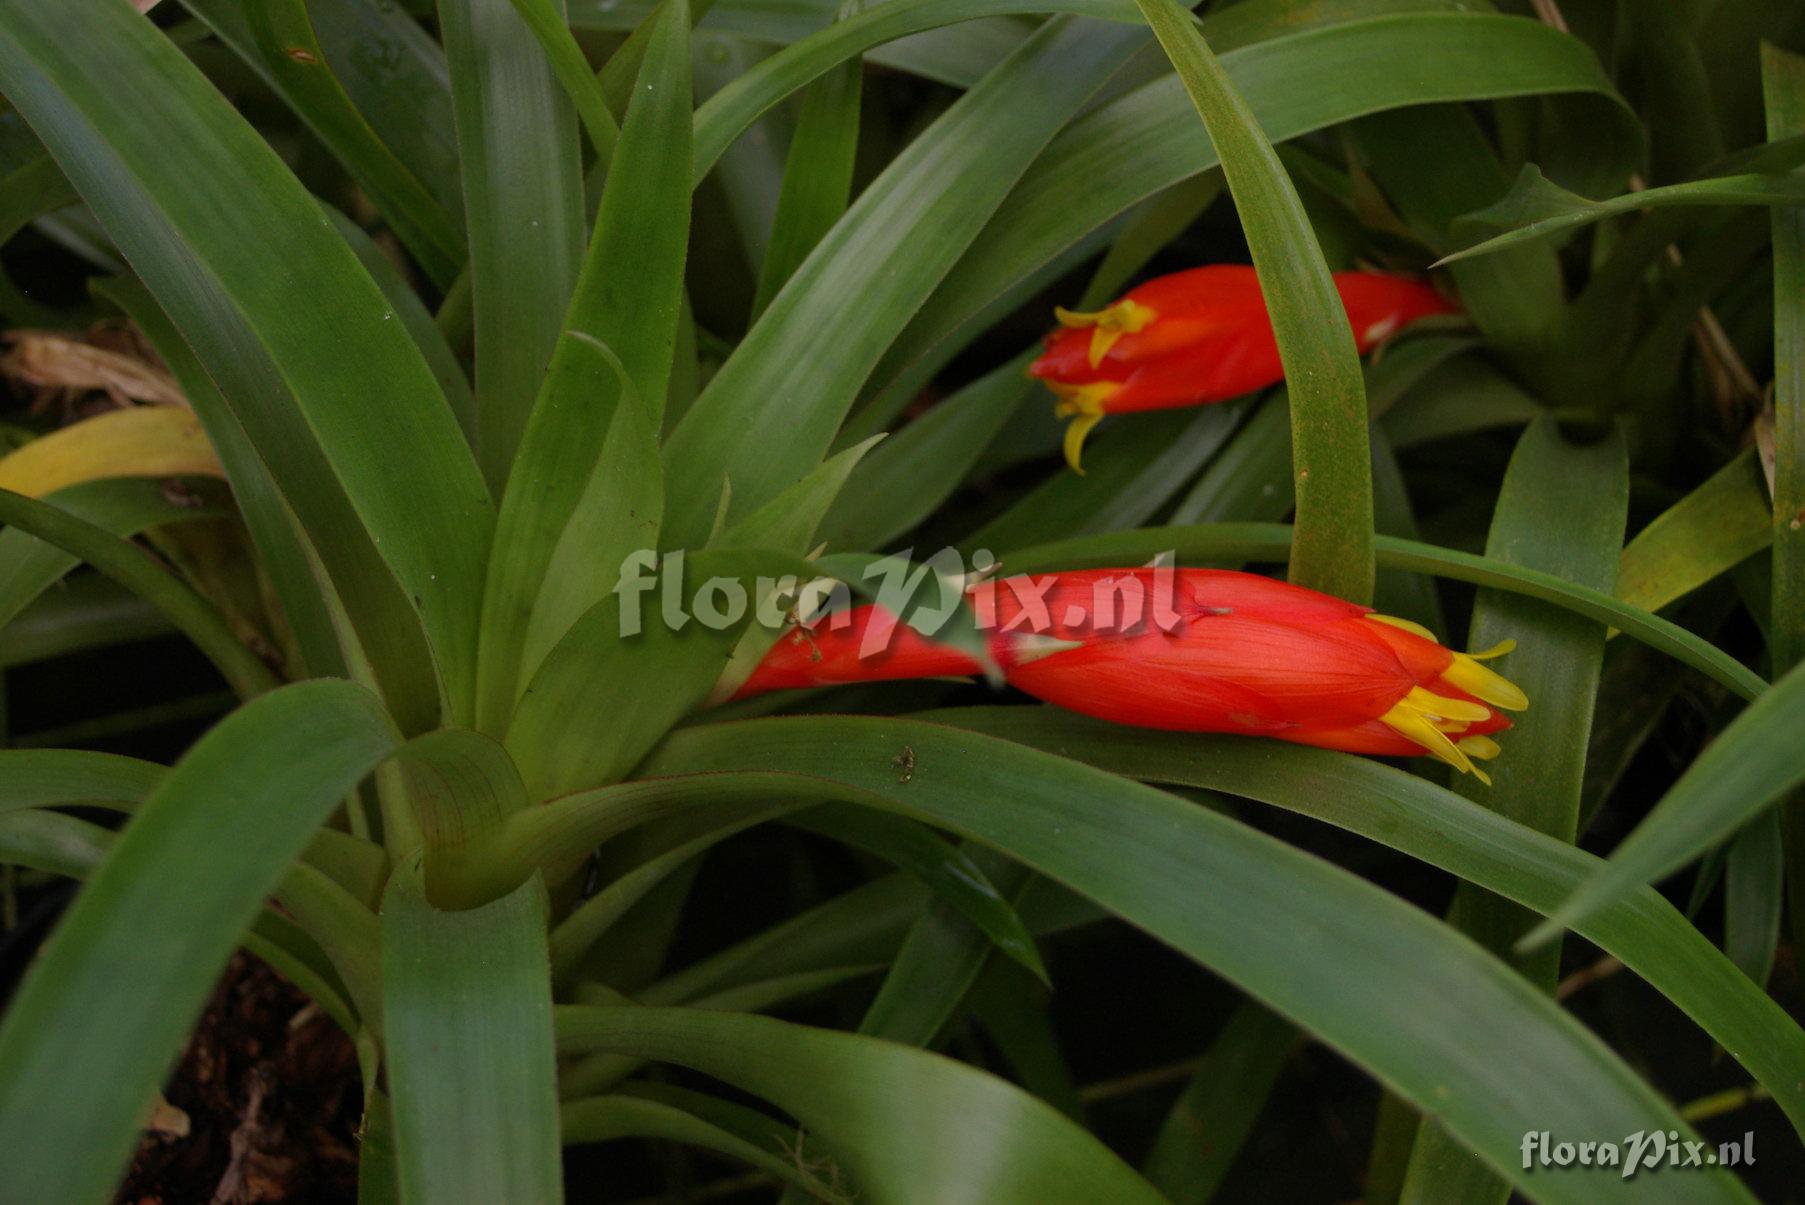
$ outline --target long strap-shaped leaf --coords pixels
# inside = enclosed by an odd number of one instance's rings
[[[227,44],[232,46],[333,152],[367,192],[371,201],[438,288],[446,288],[462,266],[466,254],[461,226],[385,142],[357,108],[336,74],[338,65],[322,46],[303,0],[184,0]]]
[[[683,1009],[566,1006],[556,1013],[561,1051],[603,1050],[686,1065],[765,1097],[793,1115],[851,1176],[859,1199],[873,1202],[1032,1201],[1159,1202],[1159,1195],[1090,1134],[1040,1100],[1001,1079],[967,1065],[896,1043],[742,1014]]]
[[[1551,604],[1500,591],[1479,591],[1468,646],[1482,650],[1512,639],[1518,644],[1509,661],[1511,678],[1532,700],[1503,742],[1506,754],[1493,764],[1491,787],[1464,776],[1455,791],[1514,821],[1567,843],[1576,840],[1587,757],[1605,644],[1605,626]],[[1494,514],[1486,553],[1496,560],[1532,567],[1606,592],[1612,588],[1623,537],[1629,493],[1628,464],[1623,441],[1614,433],[1585,447],[1568,442],[1550,416],[1531,424],[1517,444]],[[1420,1200],[1505,1201],[1510,1188],[1428,1118],[1421,1126],[1407,1175],[1405,1195]],[[1533,925],[1536,916],[1503,897],[1462,883],[1450,912],[1450,922],[1501,957],[1511,959],[1513,943]],[[1560,947],[1554,944],[1517,961],[1529,981],[1552,994],[1560,969]]]
[[[1370,760],[1232,737],[1195,737],[1124,729],[1049,709],[975,708],[931,715],[1076,758],[1095,766],[1156,781],[1239,794],[1325,821],[1394,848],[1538,911],[1550,912],[1568,891],[1602,865],[1591,855],[1517,824],[1426,781]],[[1673,907],[1650,889],[1640,888],[1600,910],[1578,929],[1662,991],[1773,1089],[1796,1128],[1805,1132],[1805,1032],[1724,957]]]
[[[1086,24],[1056,17],[904,150],[814,249],[679,423],[667,444],[666,546],[697,547],[708,538],[724,488],[730,489],[729,520],[750,514],[818,464],[861,385],[904,317],[914,312],[1040,150],[1144,36],[1124,26]]]
[[[1797,206],[1805,203],[1805,173],[1751,173],[1693,181],[1629,193],[1604,201],[1592,201],[1550,182],[1532,165],[1526,165],[1509,193],[1491,207],[1468,216],[1475,225],[1508,228],[1505,232],[1474,244],[1441,259],[1440,264],[1449,264],[1564,232],[1620,214],[1673,206]]]
[[[1354,339],[1315,234],[1297,192],[1254,113],[1177,0],[1137,0],[1209,132],[1235,203],[1267,304],[1289,388],[1296,512],[1290,576],[1296,583],[1365,604],[1373,591],[1373,498],[1365,390]]]
[[[584,215],[576,117],[535,35],[509,0],[443,0],[438,9],[449,63],[463,178],[475,320],[478,459],[494,493],[501,493],[563,323],[581,261]]]
[[[1621,843],[1608,861],[1524,941],[1525,947],[1541,944],[1645,883],[1654,881],[1701,855],[1805,780],[1805,757],[1798,740],[1798,717],[1805,712],[1805,666],[1803,662],[1754,702],[1705,749],[1632,834]]]
[[[1768,546],[1772,539],[1772,515],[1755,448],[1749,447],[1702,484],[1652,520],[1622,550],[1615,591],[1622,601],[1653,612],[1721,575]]]
[[[212,498],[200,497],[198,507],[187,507],[172,501],[158,480],[143,478],[113,478],[85,482],[56,491],[45,498],[46,503],[76,516],[116,536],[128,538],[160,525],[182,522],[186,516],[220,517],[231,513],[229,499],[222,487]],[[27,606],[79,564],[77,557],[22,531],[11,529],[0,533],[0,627],[13,621]]]
[[[1005,741],[912,720],[810,717],[713,725],[676,732],[647,763],[650,773],[766,767],[844,783],[850,800],[903,812],[983,842],[1078,891],[1226,977],[1315,1033],[1425,1109],[1435,1110],[1456,1135],[1527,1192],[1548,1201],[1749,1199],[1728,1176],[1628,1184],[1617,1178],[1538,1176],[1522,1167],[1519,1147],[1524,1131],[1630,1133],[1650,1127],[1684,1128],[1669,1106],[1598,1040],[1506,965],[1406,902],[1256,830],[1148,787]],[[915,754],[912,781],[900,784],[885,752],[907,747]]]
[[[91,291],[120,307],[164,361],[207,429],[208,439],[231,479],[231,492],[304,663],[294,669],[310,676],[348,676],[347,657],[332,613],[343,608],[337,589],[317,568],[319,560],[270,470],[211,377],[175,325],[142,282],[126,278],[108,278],[90,282]]]
[[[321,681],[288,686],[254,701],[215,728],[184,757],[151,795],[75,902],[27,977],[0,1027],[0,1196],[10,1201],[100,1202],[107,1199],[132,1149],[144,1110],[202,1007],[208,990],[267,893],[327,814],[396,745],[392,726],[373,695],[347,682]]]
[[[203,362],[313,541],[404,725],[426,727],[439,711],[441,687],[455,714],[471,691],[480,585],[492,516],[482,481],[430,370],[373,283],[321,211],[273,151],[159,30],[130,7],[103,0],[5,0],[0,5],[0,87],[37,132]]]
[[[156,608],[206,655],[240,697],[248,698],[273,688],[278,682],[271,670],[234,634],[215,606],[165,569],[143,549],[78,516],[50,504],[0,489],[0,524],[17,528],[87,563]]]
[[[86,750],[0,750],[0,812],[84,802],[136,802],[149,794],[167,775],[167,768],[129,757]]]
[[[1773,532],[1771,607],[1771,667],[1775,677],[1805,662],[1805,300],[1805,211],[1792,208],[1773,210],[1775,312]],[[1805,134],[1805,57],[1763,45],[1763,72],[1770,141]],[[1786,803],[1783,815],[1789,885],[1789,908],[1796,934],[1805,922],[1805,798],[1796,797]]]
[[[394,1143],[402,1200],[427,1205],[441,1201],[554,1202],[563,1200],[544,887],[536,876],[494,903],[461,912],[439,911],[426,899],[418,862],[400,868],[391,880],[382,907],[383,1017],[394,1125]]]
[[[595,231],[503,499],[485,599],[479,716],[485,730],[501,734],[519,693],[520,679],[537,664],[521,664],[535,602],[588,589],[565,607],[565,626],[611,587],[621,551],[590,535],[582,563],[554,566],[554,551],[579,507],[592,514],[617,499],[633,510],[657,510],[655,445],[674,349],[689,225],[688,153],[691,105],[687,2],[676,0],[664,6],[604,190]],[[625,454],[608,466],[610,477],[594,479],[617,405],[640,406],[639,422],[618,432]],[[657,530],[641,527],[635,547],[653,547]],[[547,646],[564,634],[560,628],[545,634]]]

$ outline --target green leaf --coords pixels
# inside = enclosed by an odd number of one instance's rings
[[[567,1102],[559,1109],[564,1144],[569,1145],[609,1141],[629,1137],[662,1139],[717,1151],[803,1190],[816,1199],[847,1202],[851,1200],[815,1178],[801,1159],[767,1145],[760,1145],[667,1102],[624,1095],[588,1097]]]
[[[655,548],[663,512],[663,480],[655,432],[647,426],[643,410],[629,398],[615,408],[598,457],[554,547],[527,624],[520,656],[521,678],[529,682],[552,647],[567,633],[573,623],[611,591],[627,558],[637,550]]]
[[[797,482],[725,530],[713,543],[728,547],[768,547],[800,556],[806,553],[820,523],[866,454],[885,438],[881,433],[826,459]]]
[[[1464,357],[1447,365],[1407,396],[1385,416],[1384,425],[1394,448],[1400,450],[1465,434],[1527,424],[1547,409],[1499,370],[1474,357]]]
[[[939,897],[982,932],[997,949],[1046,984],[1050,978],[1032,937],[1006,896],[971,856],[926,827],[898,817],[853,808],[814,808],[786,820],[791,825],[823,834],[839,842],[873,853],[925,882]]]
[[[1772,537],[1772,516],[1754,447],[1733,458],[1723,469],[1647,524],[1622,551],[1615,593],[1622,602],[1653,612],[1717,578],[1770,545]]]
[[[438,41],[402,6],[378,5],[359,0],[306,0],[308,13],[341,83],[382,141],[431,192],[462,230],[464,217],[458,151],[448,66]]]
[[[618,536],[621,512],[630,520],[658,488],[655,469],[646,466],[644,445],[659,429],[675,343],[689,224],[688,141],[691,124],[687,4],[674,0],[662,12],[601,200],[597,226],[541,385],[535,373],[528,396],[537,396],[501,510],[485,600],[480,692],[482,727],[499,735],[536,660],[522,655],[535,610],[545,606],[535,643],[541,650],[563,635],[583,599],[594,602],[596,567],[577,544],[559,561],[560,541],[580,514],[572,540],[600,539],[594,553],[613,553],[601,527]],[[643,423],[611,432],[610,424],[624,390],[636,396]],[[609,589],[622,551],[601,568],[601,590]],[[622,441],[609,450],[610,434]]]
[[[1252,1131],[1299,1036],[1294,1026],[1256,1002],[1248,1001],[1239,1007],[1205,1053],[1203,1062],[1167,1113],[1144,1165],[1144,1175],[1177,1205],[1204,1205],[1212,1198]]]
[[[1137,40],[1133,30],[1076,26],[1056,18],[899,154],[817,246],[682,419],[665,446],[668,496],[665,542],[670,547],[696,546],[709,532],[725,479],[732,482],[729,521],[756,510],[818,463],[868,373],[895,333],[898,319],[914,311],[1046,142],[1116,67]],[[781,441],[761,435],[782,430]]]
[[[1578,614],[1616,628],[1700,671],[1746,700],[1756,700],[1768,689],[1767,683],[1728,654],[1671,622],[1620,602],[1605,593],[1538,571],[1454,550],[1382,535],[1375,540],[1379,566],[1400,568],[1475,583],[1550,602]],[[1154,528],[1056,542],[1021,551],[1011,558],[1011,570],[1020,573],[1062,568],[1105,567],[1142,563],[1164,552],[1174,553],[1182,564],[1283,560],[1288,554],[1290,529],[1287,525],[1260,523],[1216,523],[1203,525]]]
[[[932,901],[910,925],[882,983],[860,1021],[859,1033],[926,1048],[934,1045],[981,982],[986,967],[992,965],[993,939],[944,898]],[[968,841],[959,852],[989,872],[987,877],[1000,885],[1000,893],[1012,904],[1020,901],[1034,876],[994,851]],[[1044,971],[1034,972],[1042,985],[1048,978]]]
[[[45,503],[82,519],[120,538],[130,538],[154,527],[198,517],[217,517],[231,513],[230,503],[217,488],[218,482],[192,481],[183,486],[198,507],[174,502],[160,482],[149,478],[122,478],[86,482],[47,494]],[[17,528],[0,532],[0,626],[11,622],[32,602],[80,563],[78,558]]]
[[[1797,715],[1805,703],[1805,666],[1797,666],[1754,701],[1702,751],[1637,828],[1619,844],[1609,861],[1521,943],[1528,949],[1548,941],[1642,884],[1656,880],[1703,854],[1805,780],[1805,757],[1796,738]]]
[[[1769,656],[1772,675],[1777,678],[1805,660],[1805,307],[1799,296],[1805,289],[1805,214],[1795,208],[1774,209],[1771,216],[1774,273],[1774,456],[1772,528],[1773,534]],[[1762,73],[1769,143],[1805,133],[1805,58],[1763,44]],[[1796,933],[1805,923],[1805,799],[1796,797],[1784,805],[1782,826],[1786,845],[1790,911]]]
[[[1373,592],[1373,498],[1364,383],[1351,329],[1313,229],[1296,190],[1250,106],[1177,0],[1137,0],[1201,117],[1218,154],[1267,303],[1289,387],[1296,517],[1290,572],[1293,582],[1364,604]]]
[[[1159,1201],[1158,1194],[1092,1136],[1039,1100],[973,1067],[894,1043],[758,1017],[682,1009],[569,1006],[556,1012],[561,1052],[601,1049],[685,1065],[768,1099],[795,1117],[849,1175],[860,1199],[875,1201],[1029,1200]]]
[[[373,695],[348,683],[323,681],[289,686],[249,704],[209,732],[160,783],[76,900],[26,978],[0,1026],[0,1142],[10,1154],[0,1166],[0,1195],[15,1201],[106,1201],[136,1142],[141,1118],[244,929],[308,836],[366,773],[395,747],[392,728]]]
[[[136,802],[148,796],[167,774],[167,768],[133,758],[97,752],[58,749],[54,750],[0,750],[0,813],[31,808],[89,803]]]
[[[153,606],[196,645],[240,696],[248,699],[278,685],[272,670],[238,639],[216,607],[167,570],[148,552],[94,523],[48,503],[0,489],[0,522],[38,539],[91,566]]]
[[[1500,737],[1505,753],[1489,767],[1491,787],[1463,778],[1457,792],[1517,823],[1569,843],[1577,839],[1585,770],[1607,634],[1601,624],[1546,602],[1490,590],[1479,591],[1467,645],[1487,649],[1509,639],[1517,644],[1500,669],[1530,697],[1530,709],[1512,717],[1514,727]],[[1614,432],[1586,447],[1569,442],[1550,416],[1531,424],[1518,442],[1496,504],[1486,550],[1490,559],[1537,569],[1606,593],[1613,587],[1630,494],[1625,442]],[[1406,1198],[1420,1201],[1492,1199],[1502,1205],[1510,1188],[1434,1122],[1425,1119],[1413,1151],[1403,1191]],[[1494,953],[1509,959],[1515,942],[1537,919],[1514,902],[1462,883],[1450,912],[1451,922]],[[1552,995],[1560,975],[1560,947],[1552,945],[1516,961],[1529,981]]]
[[[69,877],[82,878],[90,876],[116,842],[117,834],[98,825],[56,812],[32,809],[0,815],[0,861]],[[356,1034],[359,1023],[351,1005],[349,992],[319,945],[290,920],[265,907],[241,938],[245,948],[273,966],[317,1003],[347,1034]],[[290,869],[290,880],[303,868]]]
[[[1351,126],[1361,162],[1396,213],[1438,255],[1454,250],[1457,219],[1493,201],[1508,186],[1509,176],[1476,113],[1466,106],[1444,104],[1389,111],[1363,118]],[[1566,298],[1556,248],[1539,244],[1520,247],[1507,254],[1461,263],[1451,271],[1463,310],[1526,381],[1539,382],[1548,375],[1549,351]]]
[[[399,867],[385,894],[381,916],[385,1036],[398,1177],[403,1201],[428,1202],[455,1200],[559,1202],[563,1199],[546,930],[547,904],[543,884],[535,877],[507,896],[479,908],[455,912],[438,911],[426,900],[418,863]]]
[[[1598,858],[1517,824],[1425,780],[1368,759],[1237,737],[1192,736],[1124,729],[1045,708],[976,708],[928,715],[1074,756],[1092,765],[1156,781],[1242,795],[1341,827],[1426,862],[1545,914],[1551,912],[1571,889],[1603,865]],[[1662,992],[1739,1058],[1781,1101],[1795,1127],[1805,1132],[1805,1092],[1797,1073],[1805,1066],[1805,1032],[1714,948],[1681,914],[1650,888],[1639,888],[1581,926],[1579,931]]]
[[[492,492],[501,495],[561,332],[582,259],[585,220],[576,118],[536,36],[508,0],[441,0],[438,13],[450,71],[467,219],[476,350],[477,455]]]
[[[662,849],[614,879],[562,919],[550,936],[554,978],[562,979],[574,972],[582,958],[636,905],[685,866],[692,865],[697,855],[733,834],[807,804],[790,791],[779,802],[710,808],[706,824],[688,825]],[[560,836],[559,844],[568,845],[568,840]]]
[[[314,569],[317,558],[275,480],[213,380],[167,314],[140,281],[121,278],[90,281],[91,291],[118,306],[146,338],[176,379],[206,429],[209,440],[229,475],[235,500],[304,663],[293,668],[318,676],[350,676],[334,615],[342,613],[343,602],[333,585]]]
[[[762,768],[839,781],[853,802],[895,810],[981,841],[1078,891],[1261,998],[1420,1104],[1433,1107],[1462,1139],[1520,1185],[1532,1176],[1521,1167],[1520,1136],[1529,1128],[1617,1131],[1682,1124],[1658,1096],[1587,1031],[1496,959],[1402,900],[1263,833],[1167,794],[1009,742],[918,721],[845,717],[801,717],[705,726],[676,732],[647,764],[647,773]],[[1540,1199],[1586,1201],[1648,1193],[1651,1185],[1576,1176],[1532,1180]],[[1685,1193],[1747,1199],[1734,1179],[1699,1176],[1684,1185]],[[905,785],[882,768],[883,752],[906,745],[915,752],[915,773]],[[1126,747],[1153,734],[1095,724],[1106,748]],[[1324,753],[1315,773],[1342,764],[1397,774],[1360,759]],[[1340,792],[1300,791],[1291,782],[1285,792],[1334,803]],[[1006,810],[993,805],[999,794],[1016,801]],[[1185,736],[1181,747],[1194,750],[1201,738]],[[1779,1013],[1769,1002],[1764,1025]],[[778,1101],[794,1113],[801,1101]]]
[[[1754,819],[1731,840],[1726,858],[1724,904],[1724,953],[1758,986],[1765,986],[1773,970],[1779,937],[1784,899],[1784,854],[1778,810],[1770,809]]]
[[[752,615],[751,601],[758,598],[757,576],[807,575],[808,563],[771,554],[716,550],[689,556],[673,554],[658,568],[659,596],[653,597],[650,577],[640,577],[641,590],[628,578],[575,622],[549,653],[522,694],[507,729],[506,747],[520,767],[532,798],[539,799],[612,782],[624,776],[677,720],[705,699]],[[643,689],[647,680],[660,683],[656,693]],[[665,604],[673,599],[677,609],[667,617]]]
[[[959,542],[964,548],[988,548],[1004,554],[1053,538],[1119,530],[1147,521],[1189,482],[1235,431],[1239,414],[1233,407],[1214,406],[1123,416],[1119,427],[1088,446],[1084,474],[1073,473],[1061,463],[1036,490]]]
[[[365,231],[336,209],[327,209],[337,229],[382,292],[396,316],[413,339],[445,395],[467,440],[475,436],[475,402],[463,365],[410,281]]]
[[[303,0],[183,0],[184,4],[240,54],[340,160],[437,287],[444,288],[456,276],[466,257],[462,228],[430,190],[388,146],[359,110],[337,76],[337,66],[321,43]]]
[[[873,450],[864,459],[850,490],[842,492],[824,519],[819,535],[829,546],[839,548],[881,548],[930,516],[964,481],[984,451],[1016,411],[1039,387],[1024,374],[1032,353],[1018,356],[943,400]]]
[[[805,91],[791,140],[768,247],[760,268],[752,315],[754,321],[846,209],[850,199],[859,133],[863,65],[853,58],[829,70]]]
[[[604,165],[611,160],[620,132],[603,90],[582,49],[571,33],[560,5],[551,0],[513,0],[516,12],[539,40],[551,68],[581,120],[600,161]]]
[[[428,726],[444,700],[455,715],[467,704],[474,667],[477,595],[492,520],[480,477],[427,364],[328,220],[272,150],[160,31],[130,7],[45,0],[0,2],[0,86],[50,150],[204,364],[310,537],[375,668],[397,719],[410,730]]]
[[[453,850],[482,835],[495,831],[530,804],[520,774],[502,746],[490,738],[467,729],[443,728],[411,740],[395,759],[407,787],[406,800],[413,814],[407,826],[417,828],[428,853],[428,873],[433,869],[430,860],[435,852]],[[391,848],[396,846],[393,833],[384,833]]]
[[[1448,264],[1583,226],[1619,214],[1671,206],[1708,206],[1741,205],[1794,206],[1805,204],[1805,174],[1748,174],[1700,180],[1630,192],[1606,201],[1591,201],[1549,182],[1533,164],[1525,166],[1509,193],[1494,205],[1469,216],[1471,224],[1506,228],[1506,232],[1467,247],[1441,259],[1440,264]]]

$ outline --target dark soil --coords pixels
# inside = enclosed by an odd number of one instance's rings
[[[164,1111],[145,1135],[117,1200],[142,1205],[246,1205],[253,1202],[355,1202],[357,1179],[357,1129],[362,1104],[358,1068],[352,1042],[298,990],[253,956],[235,954],[166,1090],[167,1103],[180,1113]]]

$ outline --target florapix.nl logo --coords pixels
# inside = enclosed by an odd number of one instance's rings
[[[927,637],[938,635],[964,609],[978,631],[1026,635],[1131,635],[1155,629],[1169,633],[1183,626],[1179,580],[1169,553],[1136,570],[1090,574],[1025,574],[1001,577],[998,559],[982,548],[967,556],[947,547],[917,562],[907,552],[871,559],[854,573],[833,577],[788,573],[747,577],[692,574],[684,551],[635,550],[622,561],[614,592],[619,598],[620,635],[640,635],[650,617],[674,633],[691,624],[723,632],[750,618],[769,630],[800,624],[829,632],[850,625],[855,598],[873,602],[887,621],[866,626],[858,655],[872,658],[885,652],[900,620]]]

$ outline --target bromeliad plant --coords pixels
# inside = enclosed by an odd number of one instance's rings
[[[1792,35],[1758,0],[1719,4],[1727,32],[1676,9],[1572,24],[1437,0],[889,0],[840,12],[662,0],[655,8],[551,0],[0,0],[0,234],[32,228],[90,263],[91,305],[58,310],[5,281],[0,306],[17,326],[69,329],[122,313],[161,358],[96,380],[124,403],[0,459],[0,619],[85,562],[195,643],[240,702],[171,766],[76,749],[0,753],[0,862],[86,881],[0,1021],[0,1200],[104,1201],[231,951],[244,946],[297,984],[355,1041],[364,1085],[360,1194],[372,1200],[545,1201],[564,1185],[561,1147],[630,1138],[675,1142],[750,1164],[767,1185],[825,1200],[1207,1200],[1253,1125],[1298,1034],[1323,1042],[1385,1085],[1366,1199],[1751,1199],[1724,1167],[1637,1182],[1526,1161],[1524,1135],[1696,1137],[1687,1116],[1552,996],[1568,927],[1676,1004],[1771,1100],[1774,1147],[1805,1125],[1805,1034],[1766,989],[1781,931],[1781,880],[1805,883],[1792,803],[1805,772],[1805,59],[1762,49],[1759,96],[1752,30]],[[1152,1140],[1139,1171],[1084,1123],[1044,1002],[1041,944],[1119,917],[1220,977],[1233,1016]],[[692,959],[673,942],[685,900],[709,900],[714,847],[778,823],[859,851],[862,884],[728,947]],[[1607,862],[1577,848],[1583,820],[1647,800],[1616,788],[1678,663],[1743,707]],[[1021,633],[1003,588],[1051,574],[1052,593],[1175,555],[1177,624]],[[1264,830],[1244,800],[1317,817],[1461,881],[1445,920]],[[851,628],[795,626],[830,583],[933,578],[933,545],[1000,554],[1005,570],[933,632],[895,599],[850,609]],[[861,58],[926,73],[958,97],[907,141],[863,121]],[[1727,877],[1725,951],[1650,882],[1701,857]],[[1430,634],[1451,630],[1431,576],[1479,585],[1467,647],[1516,645],[1506,678]],[[1713,107],[1638,94],[1646,124],[1600,58],[1642,92],[1647,66],[1692,55]],[[1632,461],[1653,494],[1707,477],[1625,545]],[[998,347],[999,321],[1056,304],[1064,327],[1039,349]],[[1363,756],[1430,753],[1462,770],[1504,748],[1491,786]],[[1732,454],[1772,346],[1773,410],[1758,449]],[[911,693],[790,694],[787,688],[928,678]],[[762,1016],[808,1001],[852,1009],[843,1027]],[[986,674],[1055,707],[940,684]],[[935,1054],[971,1011],[998,1040]],[[1099,432],[1082,476],[1071,465],[1103,413],[1158,409]],[[1762,630],[1723,629],[1743,660],[1708,640],[1739,604]],[[1226,191],[1252,268],[1211,212]],[[1124,291],[1158,254],[1189,270]],[[1290,583],[1202,565],[1288,565]]]

